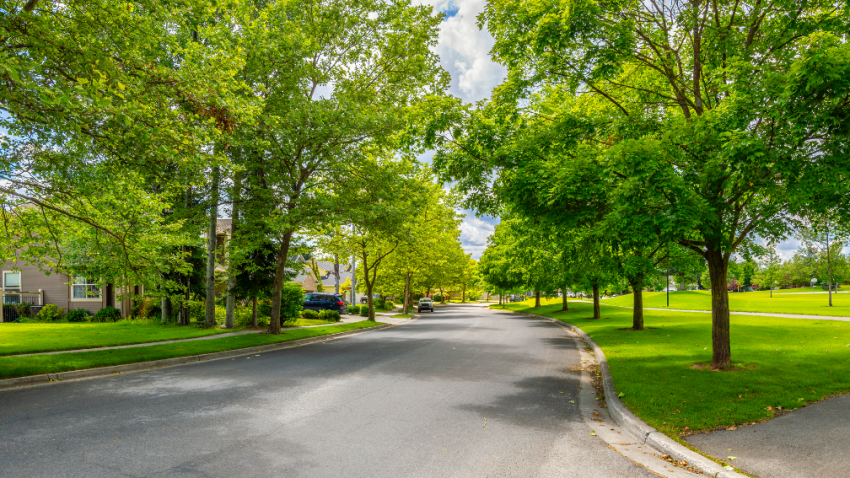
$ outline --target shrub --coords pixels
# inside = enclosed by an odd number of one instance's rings
[[[122,318],[120,312],[117,308],[111,306],[107,306],[107,307],[100,309],[91,319],[92,322],[102,323],[105,322],[116,322]]]
[[[377,309],[384,309],[385,307],[385,303],[386,303],[384,298],[379,297],[373,299],[373,306]]]
[[[339,312],[332,310],[322,310],[319,314],[319,318],[326,321],[335,322],[339,322],[341,319]]]
[[[84,309],[74,309],[66,312],[66,318],[68,322],[87,322],[90,315],[88,311]]]
[[[54,322],[60,320],[62,317],[64,312],[64,308],[61,308],[54,304],[47,304],[38,313],[35,318],[37,321],[44,322]]]
[[[226,318],[226,306],[215,305],[215,319],[218,326],[224,325]]]
[[[439,294],[434,294],[433,298],[431,299],[435,302],[442,302],[442,295],[438,293]]]
[[[359,314],[359,310],[360,306],[358,305],[349,305],[347,306],[348,314],[353,315]]]
[[[360,306],[359,315],[363,317],[368,317],[369,315],[369,309],[368,305],[362,305]]]
[[[306,309],[301,311],[301,316],[306,319],[317,319],[320,317],[320,313],[310,309]]]
[[[301,288],[299,284],[293,283],[287,283],[283,285],[281,297],[281,304],[280,313],[282,322],[287,319],[298,318],[303,308],[304,291]]]
[[[392,301],[386,301],[384,305],[384,308],[388,310],[392,310],[395,306],[394,302]]]

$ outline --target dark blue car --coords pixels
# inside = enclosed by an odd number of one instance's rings
[[[308,309],[316,311],[327,310],[333,310],[338,312],[342,315],[347,313],[347,308],[341,298],[338,297],[332,294],[322,293],[307,293],[303,303],[303,309]]]

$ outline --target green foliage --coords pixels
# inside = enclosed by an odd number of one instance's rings
[[[315,319],[319,317],[319,312],[309,309],[305,309],[301,311],[301,317],[305,318],[306,319]]]
[[[280,317],[288,319],[293,319],[299,317],[303,308],[303,304],[304,292],[298,284],[292,283],[287,283],[283,285],[281,296],[281,302]]]
[[[40,322],[55,322],[61,320],[65,309],[61,308],[54,304],[47,304],[42,308],[36,316],[35,319]]]
[[[443,301],[443,297],[442,294],[438,293],[437,293],[432,296],[432,300],[435,302],[441,302]]]
[[[68,311],[65,315],[65,319],[70,323],[88,322],[90,315],[88,311],[84,309],[73,309]]]
[[[347,308],[348,314],[352,315],[359,314],[360,306],[358,305],[347,305]]]
[[[363,317],[368,317],[369,315],[369,306],[367,305],[361,305],[359,309],[359,315]]]
[[[339,312],[332,310],[323,310],[318,313],[319,318],[326,321],[335,322],[339,322],[341,319]]]
[[[108,306],[101,309],[96,313],[92,317],[90,321],[95,323],[114,322],[121,320],[121,316],[120,312],[116,307]]]

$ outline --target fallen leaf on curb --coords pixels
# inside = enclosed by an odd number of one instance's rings
[[[618,393],[618,398],[622,398],[626,395],[622,392]]]
[[[729,427],[725,430],[729,431],[733,431],[737,430],[737,427],[736,427],[732,426],[734,427]]]
[[[728,471],[732,471],[735,469],[731,466],[724,466],[724,469]]]
[[[592,431],[590,433],[591,436],[596,436],[596,433]]]
[[[733,456],[731,456],[726,457],[730,460],[734,460],[738,458]]]
[[[482,428],[486,427],[487,423],[487,419],[485,417],[484,422],[484,426],[483,424]]]
[[[576,402],[572,400],[570,400],[570,401],[568,402],[572,404]]]

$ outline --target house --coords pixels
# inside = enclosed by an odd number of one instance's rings
[[[101,287],[95,278],[73,277],[60,273],[43,271],[38,267],[15,261],[2,261],[0,265],[0,295],[3,305],[0,309],[0,322],[7,322],[17,318],[17,311],[10,304],[30,303],[38,310],[46,304],[54,304],[67,310],[84,309],[93,314],[104,307],[111,306],[116,307],[121,313],[122,317],[127,317],[135,305],[135,301],[129,297],[121,298],[121,296],[140,296],[143,292],[141,286],[137,286],[128,291],[123,291],[111,284]]]
[[[334,267],[333,262],[327,261],[316,261],[320,280],[317,280],[311,265],[310,259],[300,254],[291,259],[295,262],[304,265],[291,281],[299,284],[305,292],[318,292],[318,283],[321,282],[324,292],[334,292],[336,278],[333,273]],[[350,263],[339,263],[340,285],[348,283],[349,287],[354,280]]]

